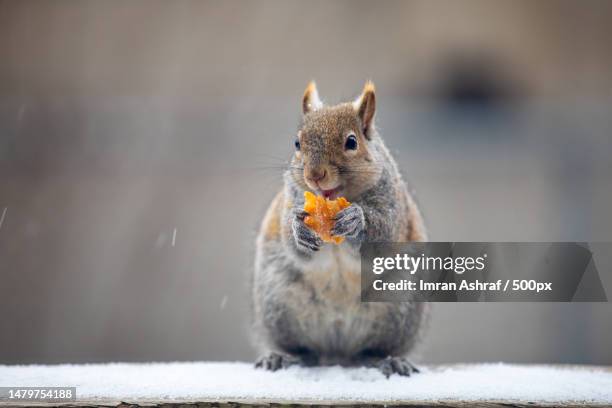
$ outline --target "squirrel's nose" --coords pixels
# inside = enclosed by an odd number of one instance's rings
[[[315,169],[308,171],[307,177],[312,181],[316,183],[322,180],[326,177],[326,173],[327,173],[325,169],[321,170],[313,170]]]

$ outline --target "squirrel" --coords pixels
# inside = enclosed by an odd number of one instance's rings
[[[418,302],[386,303],[361,303],[360,264],[360,247],[363,242],[394,242],[425,241],[427,237],[421,213],[402,178],[395,162],[374,125],[376,103],[374,83],[368,81],[356,101],[326,107],[320,99],[314,81],[308,84],[302,99],[302,118],[294,143],[294,153],[283,176],[284,187],[272,201],[263,219],[256,242],[255,265],[252,281],[253,333],[262,354],[254,366],[274,371],[296,364],[306,366],[329,365],[377,367],[387,377],[394,373],[406,376],[419,371],[406,357],[420,337],[428,306]],[[345,196],[352,204],[337,214],[332,234],[346,238],[340,245],[325,243],[303,222],[307,213],[303,211],[305,190],[332,199]]]

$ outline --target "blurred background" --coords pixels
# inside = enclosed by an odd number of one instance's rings
[[[252,266],[255,232],[269,201],[281,186],[281,166],[291,153],[304,87],[314,77],[324,100],[333,103],[357,96],[367,78],[377,83],[377,125],[416,193],[434,241],[612,241],[612,1],[310,1],[0,1],[0,359],[0,363],[201,360],[250,360],[255,357],[248,335],[249,305],[248,279]],[[417,361],[428,363],[487,361],[612,364],[612,304],[436,304],[428,335]],[[610,282],[610,270],[599,270],[603,280]]]

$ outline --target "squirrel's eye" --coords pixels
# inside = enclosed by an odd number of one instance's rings
[[[298,152],[299,151],[301,146],[300,147],[300,143],[298,139],[296,139],[294,143],[295,148]]]
[[[356,150],[358,146],[358,144],[356,136],[351,134],[351,135],[348,136],[345,143],[345,149],[348,150]]]

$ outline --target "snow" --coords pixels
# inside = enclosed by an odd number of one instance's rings
[[[612,371],[598,368],[587,368],[496,364],[462,365],[443,368],[425,368],[423,373],[408,377],[391,376],[388,380],[376,369],[331,367],[309,368],[293,367],[275,372],[257,370],[249,363],[205,362],[184,363],[148,363],[144,364],[124,363],[74,365],[58,365],[0,366],[0,386],[77,386],[77,399],[128,400],[267,400],[376,401],[491,400],[554,402],[569,401],[612,403]]]
[[[4,217],[5,218],[8,207],[5,207],[2,212],[1,216],[0,217],[0,229],[2,226],[4,221]]]

